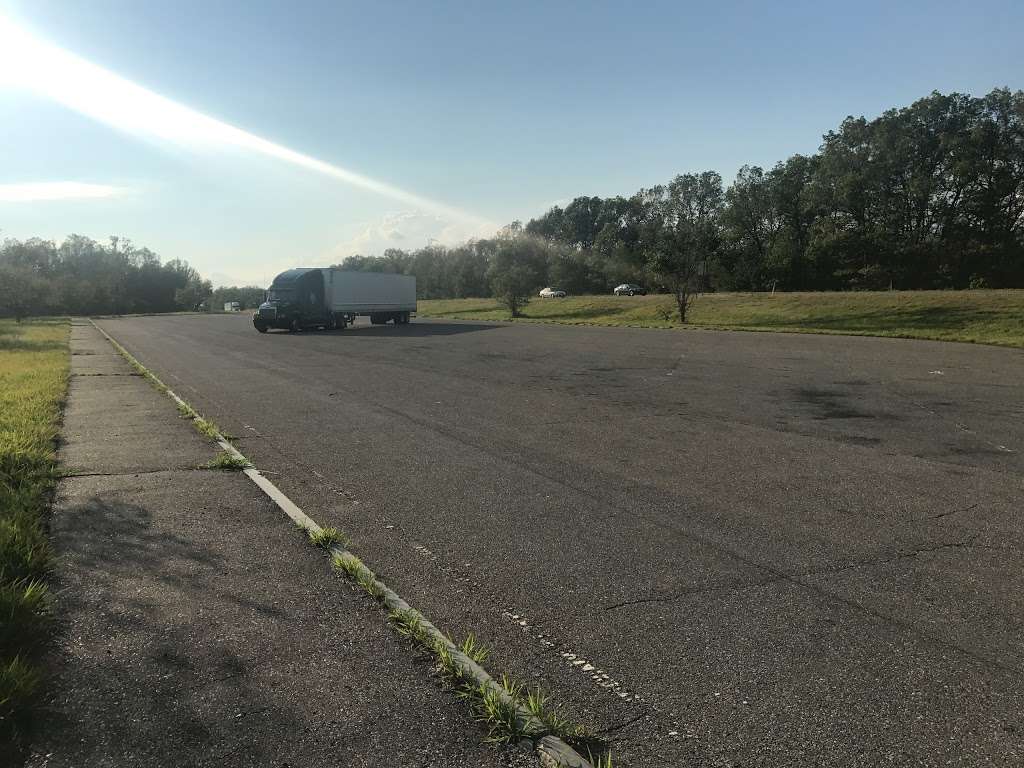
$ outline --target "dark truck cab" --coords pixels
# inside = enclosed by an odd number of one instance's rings
[[[323,277],[320,269],[306,269],[298,268],[281,273],[275,278],[266,295],[266,301],[260,305],[253,317],[253,324],[258,331],[265,332],[271,327],[296,331],[306,327],[336,327],[336,323],[325,299]]]

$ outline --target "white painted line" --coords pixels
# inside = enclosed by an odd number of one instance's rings
[[[322,530],[320,526],[308,516],[270,481],[254,468],[244,469],[244,473],[283,511],[294,521],[311,532],[316,533]]]

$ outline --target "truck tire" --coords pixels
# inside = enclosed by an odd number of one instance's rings
[[[254,326],[258,332],[263,333],[267,333],[268,329],[266,325],[261,323],[262,324],[254,324]]]
[[[380,314],[376,313],[371,313],[370,317],[370,321],[372,325],[378,325],[386,323],[386,318],[383,318]]]

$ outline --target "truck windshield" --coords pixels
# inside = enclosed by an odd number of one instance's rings
[[[293,290],[271,289],[268,293],[268,301],[277,301],[289,299],[292,296]]]

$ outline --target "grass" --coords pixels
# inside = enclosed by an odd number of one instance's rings
[[[737,330],[862,335],[970,342],[1024,348],[1024,290],[1008,290],[778,293],[714,293],[702,295],[695,300],[686,327]],[[563,299],[533,299],[524,310],[521,321],[589,325],[671,328],[681,327],[676,318],[673,298],[665,294],[640,297],[582,296]],[[509,314],[494,299],[463,299],[455,300],[423,300],[418,303],[418,316],[473,320],[509,320]]]
[[[39,664],[52,627],[51,600],[45,583],[54,559],[46,531],[46,516],[58,473],[55,450],[61,411],[67,389],[69,362],[67,320],[31,320],[20,324],[0,320],[0,752],[12,752],[29,724],[33,705],[40,683]]]
[[[335,545],[345,549],[352,543],[348,536],[338,529],[333,527],[327,527],[315,532],[309,531],[308,533],[311,543],[321,548],[328,549]]]
[[[227,471],[243,471],[251,466],[249,462],[223,449],[210,461],[202,467],[208,469]]]

